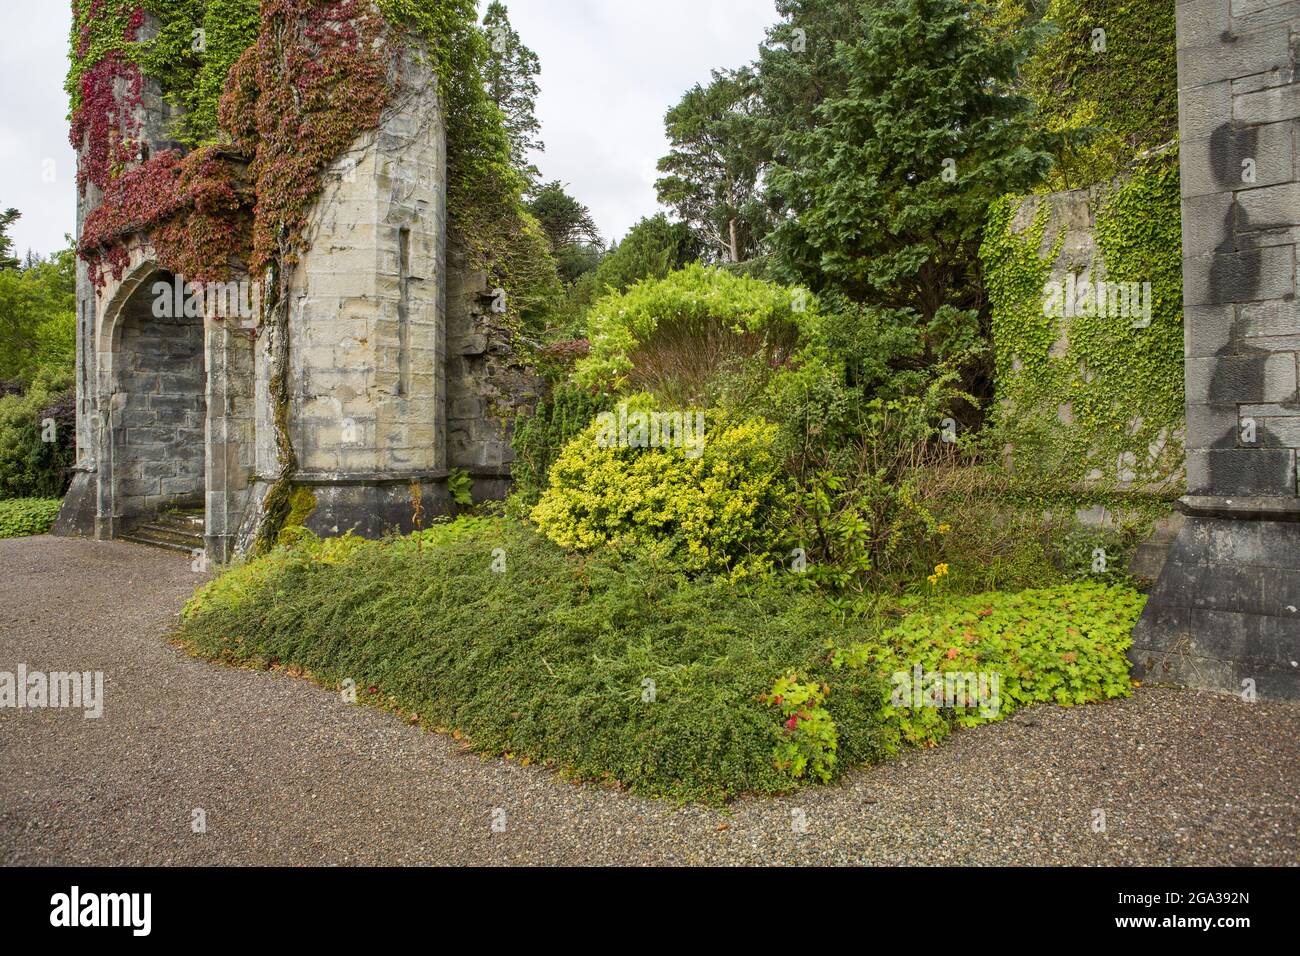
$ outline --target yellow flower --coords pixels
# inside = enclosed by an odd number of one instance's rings
[[[938,575],[930,575],[927,579],[931,585],[936,585],[938,581]]]
[[[947,576],[949,569],[949,565],[945,563],[946,564],[940,564],[935,567],[935,576],[938,577]]]
[[[942,524],[938,526],[938,533],[943,534],[948,534],[951,530],[951,524]]]

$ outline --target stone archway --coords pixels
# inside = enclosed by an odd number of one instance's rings
[[[117,537],[166,508],[203,506],[205,489],[206,384],[204,318],[200,310],[186,309],[184,300],[174,296],[175,276],[148,263],[141,263],[123,283],[105,309],[99,345],[100,392],[98,537]]]

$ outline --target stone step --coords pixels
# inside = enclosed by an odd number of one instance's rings
[[[205,529],[205,519],[202,512],[165,512],[156,516],[150,523],[155,526],[162,527],[184,533],[202,536]]]
[[[157,523],[146,523],[135,528],[128,534],[121,536],[123,540],[187,554],[203,550],[205,545],[204,538],[201,529],[196,532],[178,529],[174,527]]]

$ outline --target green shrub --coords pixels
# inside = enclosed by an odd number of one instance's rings
[[[568,443],[590,425],[597,414],[611,407],[608,398],[570,384],[562,384],[555,388],[549,400],[540,406],[534,415],[516,420],[512,438],[515,460],[512,465],[513,489],[527,506],[536,505],[547,485],[551,466]]]
[[[25,393],[0,397],[0,498],[54,498],[63,495],[70,479],[70,470],[75,462],[75,391],[72,386],[73,372],[47,370],[40,373]],[[55,441],[45,441],[52,420]]]
[[[884,756],[879,711],[884,685],[864,669],[831,668],[828,641],[846,645],[866,636],[866,628],[840,620],[822,600],[796,587],[790,575],[767,577],[741,588],[716,580],[693,580],[650,562],[624,560],[609,551],[587,558],[569,556],[517,522],[461,521],[388,542],[310,543],[247,562],[203,588],[185,611],[180,638],[194,652],[226,662],[300,669],[330,687],[354,680],[362,702],[394,709],[430,728],[455,731],[479,751],[547,763],[568,776],[624,786],[639,793],[718,801],[743,792],[780,792]],[[821,748],[833,738],[836,760],[802,768],[776,759],[786,717],[763,700],[781,678],[792,673],[817,686]]]
[[[62,502],[58,499],[21,498],[0,500],[0,538],[10,538],[46,534],[57,518]]]
[[[651,406],[633,404],[595,422],[568,444],[551,469],[549,486],[530,516],[545,535],[569,551],[588,551],[617,541],[652,547],[688,571],[728,571],[739,576],[769,568],[788,535],[786,520],[789,502],[779,462],[772,449],[777,427],[758,419],[734,421],[718,410],[705,413],[701,447],[625,447],[601,440],[603,427]]]
[[[1086,490],[1070,494],[1007,472],[1000,464],[953,463],[926,468],[917,486],[922,506],[935,518],[944,533],[931,541],[931,547],[897,553],[900,560],[892,575],[907,588],[928,590],[922,582],[937,563],[946,562],[952,567],[943,584],[948,594],[976,594],[989,591],[1015,591],[1088,581],[1119,585],[1134,584],[1127,569],[1139,545],[1149,537],[1157,520],[1172,511],[1172,501],[1154,497]],[[1105,508],[1110,519],[1104,527],[1082,527],[1078,513]],[[1097,567],[1098,548],[1104,553],[1104,563]]]
[[[782,793],[804,782],[832,780],[852,767],[881,759],[905,744],[932,746],[957,727],[996,720],[1033,703],[1079,704],[1128,694],[1130,683],[1126,649],[1144,599],[1130,589],[1090,584],[952,599],[939,592],[851,615],[783,573],[736,583],[687,577],[663,565],[607,551],[584,558],[567,555],[518,522],[475,517],[378,543],[351,537],[322,541],[310,538],[239,565],[201,589],[184,612],[179,640],[204,657],[247,666],[280,667],[333,687],[357,687],[360,702],[390,709],[429,728],[452,732],[479,752],[544,763],[572,778],[618,785],[643,794],[716,801],[745,792]],[[1000,676],[995,711],[895,703],[896,676],[918,666],[928,673],[983,672]]]
[[[929,439],[937,436],[920,403],[874,401],[863,408],[857,434],[841,448],[828,448],[820,455],[808,455],[795,495],[793,511],[799,546],[807,551],[813,579],[837,589],[896,588],[906,583],[899,580],[898,570],[907,567],[917,552],[925,552],[938,535],[938,522],[921,501]]]
[[[1146,599],[1133,589],[1086,583],[1008,594],[998,593],[906,603],[903,610],[916,609],[895,624],[883,627],[880,634],[837,654],[837,664],[865,668],[891,685],[882,714],[908,744],[932,745],[948,734],[954,725],[971,726],[1002,718],[1027,705],[1050,702],[1067,707],[1130,694],[1130,665],[1125,654]],[[978,673],[998,675],[998,707],[990,714],[975,708],[953,708],[898,706],[892,699],[899,674],[911,674],[918,665],[926,673]]]
[[[661,279],[641,281],[623,293],[606,296],[594,305],[587,319],[592,352],[578,362],[575,378],[581,385],[619,390],[627,386],[652,392],[666,401],[699,402],[706,400],[711,380],[733,359],[760,355],[769,367],[780,366],[797,351],[805,327],[816,319],[816,302],[805,291],[733,274],[726,270],[692,264]]]

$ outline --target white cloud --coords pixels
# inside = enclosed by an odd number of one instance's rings
[[[4,110],[0,115],[0,208],[17,207],[24,217],[9,229],[20,257],[29,247],[42,255],[64,247],[63,235],[75,232],[75,155],[68,142],[67,99],[63,89],[66,73],[71,4],[65,2],[25,3],[22,14],[5,18],[10,22],[0,34],[0,89],[6,90]]]
[[[638,219],[657,210],[654,187],[656,161],[669,150],[663,129],[663,116],[692,84],[708,81],[712,69],[739,66],[755,58],[766,28],[777,20],[773,0],[656,0],[647,3],[618,0],[507,0],[509,15],[524,42],[538,53],[542,67],[538,108],[546,150],[536,161],[546,179],[559,179],[571,185],[571,192],[589,206],[606,239],[618,238]]]
[[[589,206],[607,239],[620,237],[638,218],[656,212],[654,163],[667,151],[662,116],[693,83],[707,81],[711,69],[738,66],[755,58],[766,27],[777,20],[773,0],[508,0],[508,11],[523,39],[542,59],[538,112],[547,149],[537,162],[545,178],[564,180],[578,198]],[[67,137],[65,78],[70,11],[66,1],[27,3],[21,24],[0,33],[0,88],[6,91],[5,111],[0,118],[0,207],[17,206],[24,216],[12,230],[19,253],[30,247],[44,254],[58,249],[75,224],[75,165]],[[43,181],[46,160],[54,160],[55,182]]]

